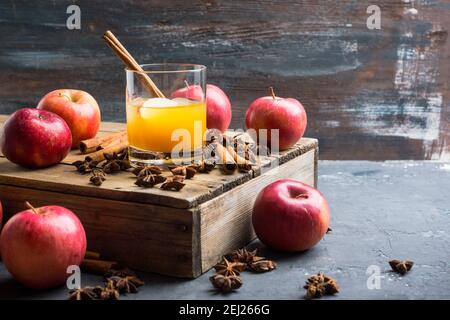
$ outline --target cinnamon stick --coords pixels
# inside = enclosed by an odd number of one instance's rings
[[[87,251],[86,250],[84,259],[86,259],[99,260],[100,258],[100,253],[91,251]]]
[[[219,143],[215,142],[214,141],[215,148],[214,153],[218,156],[219,160],[219,164],[221,164],[222,171],[226,174],[231,174],[236,170],[237,166],[237,165],[233,157],[223,145]]]
[[[165,98],[164,94],[162,93],[156,85],[150,78],[127,50],[114,35],[111,31],[108,30],[104,33],[103,38],[108,45],[125,64],[126,64],[129,69],[136,71],[141,72],[138,76],[143,84],[152,95],[158,97]]]
[[[124,141],[120,140],[112,143],[108,145],[103,149],[92,153],[87,155],[85,159],[88,161],[96,161],[100,162],[100,161],[104,160],[104,154],[107,153],[118,153],[124,149],[128,147],[128,141]]]
[[[81,141],[79,147],[80,151],[82,154],[86,154],[101,150],[111,143],[116,140],[123,140],[127,139],[127,133],[128,132],[124,131],[122,132],[114,133]]]
[[[103,275],[108,271],[111,269],[117,268],[118,267],[118,263],[114,261],[99,260],[89,259],[84,259],[81,265],[80,264],[80,269],[85,272],[94,274]]]

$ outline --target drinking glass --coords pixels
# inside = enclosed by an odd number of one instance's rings
[[[202,148],[205,142],[206,120],[206,66],[194,64],[182,64],[164,63],[162,64],[149,64],[141,65],[143,71],[138,71],[126,69],[126,114],[130,161],[135,165],[139,164],[156,165],[187,164],[194,163],[201,160]]]

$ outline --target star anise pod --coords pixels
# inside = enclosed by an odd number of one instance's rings
[[[98,163],[97,161],[92,160],[88,160],[80,161],[80,160],[72,163],[76,168],[78,172],[83,173],[88,173],[92,171],[93,169],[97,167]]]
[[[221,274],[215,274],[209,278],[213,286],[224,293],[227,293],[240,288],[242,285],[242,279],[238,276],[237,275],[225,276]]]
[[[104,156],[105,160],[102,164],[103,171],[108,174],[129,169],[131,167],[130,163],[128,159],[121,159],[119,154],[115,153],[104,153]]]
[[[184,176],[176,175],[173,176],[168,178],[167,179],[161,186],[161,189],[167,190],[171,190],[178,191],[182,189],[185,185],[183,182],[184,180]]]
[[[85,288],[74,289],[69,292],[70,295],[68,299],[71,300],[93,300],[98,299],[99,295],[99,290],[100,290],[104,289],[100,287],[83,287]]]
[[[119,300],[119,296],[120,296],[119,292],[115,287],[113,282],[109,280],[108,280],[104,288],[100,291],[99,296],[100,300]]]
[[[127,160],[129,159],[128,148],[124,148],[124,149],[118,152],[117,154],[117,158],[120,160]]]
[[[273,270],[276,269],[277,265],[274,261],[270,260],[258,260],[260,261],[255,261],[248,264],[248,267],[253,271],[259,273],[268,272]]]
[[[405,260],[406,261],[394,260],[390,260],[389,263],[393,271],[394,271],[403,275],[410,271],[414,263],[413,261]]]
[[[137,277],[135,276],[128,276],[122,277],[116,276],[112,276],[107,279],[107,281],[111,281],[115,289],[116,288],[119,292],[120,293],[137,293],[138,291],[138,287],[144,285],[144,282]]]
[[[150,174],[152,173],[148,174],[147,175],[138,177],[135,183],[138,186],[147,188],[152,187],[158,184],[162,183],[166,181],[166,178],[160,175]]]
[[[128,268],[123,268],[125,269],[111,269],[106,272],[104,276],[105,279],[115,276],[120,277],[125,277],[130,276],[137,277],[136,273],[132,270]]]
[[[197,171],[200,173],[208,173],[212,171],[216,165],[217,164],[213,161],[212,161],[205,160],[201,161],[198,167]]]
[[[90,178],[90,182],[96,186],[98,186],[102,185],[103,181],[107,180],[106,179],[106,174],[100,169],[94,169]]]
[[[235,262],[250,263],[261,260],[266,259],[263,257],[258,257],[257,254],[257,249],[250,251],[245,248],[241,248],[243,249],[238,249],[233,251],[227,255],[228,259]]]
[[[226,276],[240,275],[241,272],[245,270],[247,266],[245,263],[239,262],[235,262],[229,261],[224,257],[222,261],[214,266],[215,271],[216,270],[217,274],[220,274]]]
[[[321,298],[324,295],[333,295],[339,292],[339,287],[335,279],[323,274],[321,271],[319,274],[313,275],[308,278],[304,287],[307,291],[305,297],[307,299]]]
[[[162,172],[161,168],[157,166],[149,165],[150,166],[142,165],[134,168],[132,172],[137,176],[140,177],[145,176],[151,174],[160,175]]]
[[[194,177],[194,176],[198,171],[200,167],[201,166],[193,165],[188,165],[186,166],[169,166],[169,170],[171,171],[173,175],[178,175],[183,176],[187,179],[190,179]]]

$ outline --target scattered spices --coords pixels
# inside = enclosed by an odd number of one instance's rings
[[[318,274],[310,276],[307,280],[305,286],[306,291],[305,299],[310,299],[319,298],[325,295],[333,295],[339,292],[339,287],[335,279],[326,275],[320,272]]]
[[[157,166],[152,165],[146,166],[147,165],[142,165],[134,168],[132,172],[138,177],[146,176],[147,175],[151,174],[160,175],[162,172],[161,168]]]
[[[208,173],[212,171],[215,167],[216,165],[215,161],[208,160],[204,160],[200,162],[198,170],[199,173]]]
[[[131,166],[126,154],[125,151],[121,153],[104,153],[104,157],[105,159],[102,164],[103,171],[108,174],[120,171],[124,171],[130,168],[131,168]]]
[[[94,185],[97,186],[101,186],[103,182],[104,181],[106,180],[106,176],[105,172],[101,169],[97,169],[97,168],[92,170],[92,174],[90,178],[90,182]]]
[[[107,280],[107,282],[104,288],[103,287],[99,295],[100,300],[119,300],[120,295],[119,291],[115,286],[114,282],[110,280]]]
[[[220,274],[226,276],[231,276],[240,275],[241,272],[245,270],[247,266],[245,263],[239,262],[231,262],[226,259],[226,258],[222,258],[224,259],[219,263],[214,266],[214,270],[215,269],[217,274]]]
[[[190,179],[194,177],[194,176],[198,171],[200,167],[201,166],[195,165],[188,165],[186,166],[169,166],[169,170],[171,171],[173,175],[178,175],[183,176],[187,179]]]
[[[246,264],[247,268],[252,271],[259,273],[268,272],[276,269],[277,265],[274,261],[266,259],[265,257],[257,256],[257,249],[250,251],[245,248],[236,250],[227,255],[232,261],[236,262],[240,262]]]
[[[108,283],[112,283],[112,286],[120,292],[118,293],[137,293],[138,291],[138,287],[144,285],[144,282],[137,277],[135,276],[127,276],[123,277],[117,276],[112,276],[108,278],[107,279]]]
[[[221,274],[215,274],[209,278],[213,286],[217,289],[224,293],[227,293],[237,289],[241,287],[243,282],[242,283],[242,279],[238,276],[234,275],[229,276],[225,276]]]
[[[184,176],[178,175],[174,175],[174,176],[167,178],[165,182],[161,185],[161,189],[167,190],[171,190],[178,191],[182,189],[185,185],[186,184],[182,182],[184,181]]]
[[[138,186],[147,188],[152,187],[165,181],[166,181],[166,178],[160,175],[150,174],[152,173],[148,174],[147,175],[138,177],[135,183]]]
[[[130,276],[135,277],[137,276],[135,272],[132,270],[128,268],[125,268],[121,269],[111,269],[107,271],[104,275],[104,278],[107,279],[107,278],[116,276],[119,277],[125,277]]]
[[[84,174],[84,173],[88,173],[92,171],[93,169],[97,167],[98,163],[97,161],[93,160],[89,160],[85,159],[87,160],[81,161],[81,160],[73,162],[72,165],[74,165],[76,167],[77,171]]]
[[[86,287],[72,290],[69,292],[70,296],[69,295],[69,300],[95,300],[99,298],[99,295],[103,288],[98,286],[96,287]]]
[[[398,260],[390,260],[389,263],[393,271],[394,271],[403,275],[410,271],[414,263],[413,261],[405,260],[404,261]]]
[[[233,251],[229,254],[226,256],[232,261],[236,261],[244,263],[251,263],[255,261],[262,260],[265,258],[256,256],[257,252],[257,249],[250,251],[245,248],[241,248],[243,249],[238,249]]]
[[[105,281],[104,286],[88,287],[72,290],[69,293],[69,300],[118,300],[121,293],[137,293],[139,287],[145,284],[141,279],[139,279],[135,272],[127,268],[117,269],[110,268],[103,274]]]
[[[260,260],[248,264],[249,268],[253,271],[259,273],[268,272],[273,270],[276,269],[277,265],[274,261],[268,260]]]

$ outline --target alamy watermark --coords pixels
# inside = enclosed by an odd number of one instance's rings
[[[81,10],[79,6],[77,5],[71,5],[67,7],[66,13],[71,15],[67,18],[66,23],[66,25],[69,30],[80,30],[81,28]]]

